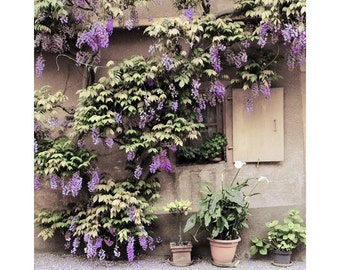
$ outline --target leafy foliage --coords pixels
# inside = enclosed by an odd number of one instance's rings
[[[148,232],[153,221],[157,218],[153,211],[151,204],[160,196],[155,192],[160,188],[157,179],[148,182],[140,181],[133,183],[128,179],[120,181],[115,181],[110,178],[104,178],[96,187],[89,200],[90,204],[78,203],[80,204],[70,204],[66,209],[57,211],[43,210],[37,211],[35,222],[39,227],[43,228],[37,235],[45,240],[54,236],[56,232],[61,232],[65,234],[66,248],[70,248],[72,253],[75,253],[81,242],[85,245],[88,258],[110,253],[114,247],[116,258],[120,254],[119,250],[126,249],[129,237],[135,238],[139,244],[141,249],[145,250],[148,248],[153,249],[156,241]]]
[[[266,238],[260,238],[254,235],[251,239],[252,245],[250,249],[250,254],[254,256],[257,252],[262,255],[267,255],[269,250],[293,251],[300,243],[306,244],[306,228],[302,226],[303,220],[300,216],[298,210],[289,210],[287,216],[283,219],[283,224],[280,224],[278,220],[274,220],[265,224],[269,230]]]
[[[240,183],[238,182],[234,183],[239,172],[244,163],[238,161],[234,163],[237,171],[230,185],[223,187],[223,177],[221,180],[221,189],[216,192],[211,191],[207,183],[202,188],[203,197],[199,201],[199,207],[198,212],[194,214],[188,219],[184,228],[184,232],[186,232],[197,226],[194,236],[197,242],[197,236],[204,231],[208,232],[209,237],[214,239],[229,240],[237,239],[244,228],[248,228],[247,222],[249,203],[248,198],[257,194],[253,192],[260,181],[266,180],[266,177],[254,178],[249,178]],[[248,194],[244,194],[243,189],[249,185],[249,181],[254,179],[258,180]],[[239,168],[239,163],[243,164]]]
[[[68,128],[72,128],[72,110],[65,107],[63,103],[68,99],[59,91],[51,95],[51,87],[44,87],[35,91],[34,110],[35,130],[34,128],[35,148],[34,162],[35,168],[35,173],[38,178],[51,178],[56,177],[62,181],[70,179],[76,173],[85,174],[89,171],[96,156],[85,149],[77,147],[71,139],[66,135]],[[63,109],[63,112],[71,112],[65,116],[66,120],[62,122],[57,116],[61,114],[59,109]],[[36,189],[40,187],[40,183],[37,183]]]
[[[83,65],[91,70],[100,63],[100,49],[109,47],[109,38],[112,34],[113,28],[113,20],[117,19],[123,27],[125,15],[130,14],[130,18],[126,23],[128,28],[135,27],[138,22],[135,17],[136,6],[144,4],[147,0],[118,0],[112,1],[82,0],[74,0],[70,1],[60,0],[34,0],[34,21],[35,51],[40,53],[37,59],[37,75],[41,76],[41,69],[44,69],[40,65],[44,65],[43,52],[59,54],[75,60],[78,65]]]
[[[148,60],[140,56],[136,56],[122,62],[119,66],[112,67],[108,72],[108,76],[100,79],[98,83],[78,91],[80,99],[80,103],[75,114],[75,124],[74,129],[77,134],[90,134],[92,128],[96,128],[103,138],[109,137],[116,141],[126,153],[134,153],[134,163],[141,165],[148,155],[157,155],[164,149],[173,149],[173,147],[182,145],[185,138],[198,138],[200,129],[204,125],[200,123],[195,123],[191,107],[193,103],[188,101],[188,96],[183,91],[182,96],[175,98],[166,78],[161,77],[163,68],[159,62],[153,59]],[[175,101],[178,106],[177,111],[173,108]]]
[[[225,136],[223,134],[219,133],[214,133],[211,138],[210,138],[203,143],[201,151],[202,155],[205,159],[209,159],[217,157],[222,156],[224,151],[223,151],[225,146],[227,145],[227,140]]]

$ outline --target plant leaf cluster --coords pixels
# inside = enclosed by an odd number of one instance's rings
[[[257,252],[261,255],[267,255],[269,250],[292,251],[301,243],[306,244],[306,227],[302,226],[303,220],[299,214],[299,210],[289,210],[287,216],[283,218],[283,223],[281,223],[277,220],[274,220],[265,224],[268,229],[267,236],[268,237],[262,238],[255,236],[251,238],[252,245],[250,249],[250,254],[254,256]]]
[[[262,177],[258,178],[247,178],[241,182],[235,181],[243,164],[239,167],[231,183],[223,187],[223,174],[221,181],[221,188],[216,192],[211,190],[208,183],[204,185],[201,191],[204,196],[199,199],[198,206],[198,212],[194,214],[188,219],[184,228],[184,233],[196,227],[193,237],[198,242],[198,237],[202,232],[206,232],[210,238],[224,240],[232,240],[237,239],[244,228],[248,228],[247,220],[249,213],[249,197],[259,194],[253,192],[260,181],[267,179]],[[244,193],[243,189],[249,186],[250,180],[256,180],[256,182],[248,194]],[[235,167],[237,165],[235,161]]]
[[[89,198],[90,205],[80,201],[76,204],[72,203],[67,208],[60,210],[54,210],[44,209],[36,212],[35,224],[39,226],[40,230],[38,236],[45,240],[54,236],[57,231],[69,236],[67,242],[71,243],[76,239],[81,241],[86,247],[87,243],[84,239],[88,236],[94,243],[98,239],[105,239],[105,240],[100,248],[105,249],[108,255],[112,250],[111,246],[113,242],[116,246],[125,248],[129,237],[148,237],[154,220],[157,218],[152,207],[152,203],[158,198],[159,182],[155,179],[149,182],[141,181],[133,183],[129,179],[123,180],[113,180],[112,178],[104,177]],[[110,245],[104,243],[111,243]]]

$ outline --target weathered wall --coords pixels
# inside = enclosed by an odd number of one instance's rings
[[[264,223],[275,218],[279,218],[292,208],[301,210],[301,214],[305,219],[305,186],[306,182],[305,175],[305,71],[295,71],[290,73],[284,64],[282,67],[283,79],[275,83],[274,87],[284,87],[284,131],[285,158],[283,162],[273,163],[247,164],[241,171],[239,176],[243,178],[251,176],[267,176],[271,183],[261,183],[257,189],[261,194],[251,198],[249,224],[250,228],[242,233],[243,240],[239,246],[238,253],[242,258],[249,258],[249,253],[250,237],[255,234],[264,234]],[[191,199],[194,203],[194,212],[198,207],[195,203],[200,196],[200,187],[196,182],[200,180],[210,181],[213,187],[219,187],[221,173],[225,175],[227,181],[234,175],[232,154],[232,150],[227,150],[228,161],[214,164],[176,167],[173,173],[161,173],[161,194],[162,198],[156,205],[161,206],[175,199]],[[81,88],[82,72],[81,68],[76,68],[74,62],[64,57],[59,58],[56,64],[55,56],[47,58],[46,68],[42,77],[35,80],[35,90],[48,83],[56,90],[62,89],[69,98],[68,103],[75,105],[77,101],[76,91]],[[102,51],[103,60],[102,66],[109,60],[113,60],[117,63],[121,60],[133,54],[140,54],[147,55],[150,41],[146,36],[142,34],[142,30],[124,31],[115,30],[112,37],[112,44],[109,49]],[[154,233],[162,235],[163,243],[154,251],[158,254],[169,254],[168,244],[176,234],[176,230],[169,225],[174,223],[173,217],[159,211],[158,227]],[[51,193],[46,188],[35,192],[35,208],[39,209],[48,206],[57,206],[62,204],[66,201],[62,196]],[[120,153],[113,149],[99,157],[101,164],[101,169],[122,174]],[[35,237],[35,250],[63,250],[63,244],[60,240],[56,239],[51,242],[45,242]],[[231,102],[226,104],[226,125],[229,145],[232,145],[232,125]],[[192,254],[202,254],[208,255],[208,247],[204,239],[200,244],[200,249],[196,243]],[[296,259],[305,259],[305,249],[301,248],[295,256]],[[104,75],[106,70],[105,67],[98,69],[97,78]],[[58,71],[57,63],[61,67]]]

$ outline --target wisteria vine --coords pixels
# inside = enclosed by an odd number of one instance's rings
[[[245,100],[247,112],[252,112],[254,101],[260,94],[269,99],[271,83],[279,77],[274,68],[278,61],[280,52],[269,53],[269,48],[285,48],[284,55],[289,71],[304,64],[306,50],[305,1],[291,0],[280,1],[281,5],[275,6],[275,1],[238,1],[234,14],[222,14],[217,17],[210,14],[210,0],[178,0],[173,3],[184,15],[180,18],[167,18],[151,24],[144,31],[153,41],[149,48],[149,56],[134,56],[115,66],[108,65],[108,76],[79,90],[79,106],[64,120],[58,119],[57,107],[66,110],[62,103],[67,98],[41,92],[35,103],[35,109],[41,114],[35,117],[34,144],[35,164],[34,189],[40,190],[44,182],[54,191],[59,190],[63,196],[77,197],[84,191],[90,199],[80,211],[67,212],[67,224],[60,228],[65,234],[65,247],[75,254],[83,242],[87,258],[97,257],[101,260],[111,257],[119,258],[124,251],[129,262],[135,259],[137,249],[153,250],[160,239],[154,239],[149,231],[152,221],[157,218],[148,214],[149,208],[140,206],[149,198],[152,202],[158,197],[153,180],[159,171],[173,172],[171,157],[186,139],[198,138],[205,119],[203,112],[209,107],[224,102],[228,85],[249,90],[251,96]],[[135,5],[137,1],[61,0],[57,1],[35,0],[35,27],[36,77],[42,76],[46,63],[44,54],[68,55],[79,66],[94,67],[101,62],[101,50],[109,48],[116,23],[130,31],[137,26],[140,18]],[[108,181],[99,169],[94,152],[87,149],[90,142],[92,149],[104,145],[108,152],[115,148],[125,151],[127,176],[120,189],[110,189],[117,183]],[[96,210],[96,216],[103,215],[101,220],[96,219],[85,229],[81,223],[93,216],[82,214]],[[144,197],[131,195],[141,183],[148,187],[140,192]],[[91,225],[101,223],[103,230],[91,232]],[[129,200],[123,204],[119,197],[121,189]],[[110,196],[119,196],[105,205],[100,204]],[[202,16],[196,16],[197,5],[202,5]],[[65,136],[67,129],[72,129],[74,137]],[[272,10],[276,15],[263,17]],[[148,215],[142,223],[141,213]],[[115,228],[113,221],[117,223],[125,221]],[[52,226],[39,220],[45,226]],[[47,116],[43,122],[41,115]]]

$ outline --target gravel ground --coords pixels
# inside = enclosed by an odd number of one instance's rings
[[[226,268],[213,266],[209,259],[194,259],[192,265],[184,267],[180,267],[172,266],[168,261],[168,259],[163,257],[147,256],[142,257],[130,263],[126,261],[110,261],[88,260],[84,257],[76,256],[69,254],[43,253],[34,253],[34,270],[99,270],[107,269],[139,269],[152,270],[150,269],[161,270],[165,269],[174,270],[180,270],[191,269],[195,270],[206,269],[204,270],[213,269],[226,269]],[[284,268],[272,265],[270,260],[245,260],[240,262],[234,269],[243,270],[275,270],[284,269]],[[306,263],[302,261],[297,261],[285,269],[291,270],[306,270]]]

